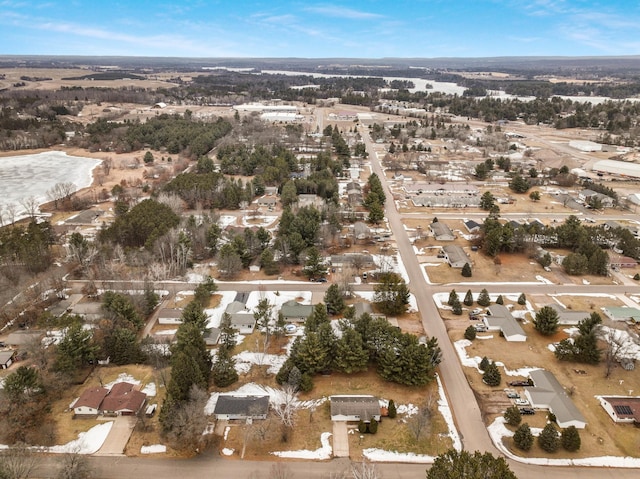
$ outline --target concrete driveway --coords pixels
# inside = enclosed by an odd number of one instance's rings
[[[341,457],[349,457],[349,447],[348,438],[347,421],[333,421],[333,456],[338,458]]]
[[[100,449],[94,454],[97,456],[105,456],[124,455],[124,451],[132,433],[137,421],[137,417],[133,416],[119,416],[115,418],[114,423],[105,441]]]

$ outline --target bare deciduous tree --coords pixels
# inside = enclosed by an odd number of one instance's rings
[[[289,437],[289,432],[293,429],[299,407],[299,402],[297,401],[295,388],[289,385],[284,385],[281,390],[282,394],[280,396],[282,400],[280,404],[272,404],[272,410],[281,423],[282,425],[282,433],[281,438],[282,442],[287,442]]]
[[[88,479],[93,476],[93,472],[86,457],[76,452],[73,452],[62,455],[60,462],[60,468],[56,477],[58,479]]]
[[[407,426],[410,432],[417,442],[423,435],[428,434],[434,412],[435,407],[437,403],[437,399],[434,394],[430,392],[427,395],[424,400],[419,406],[418,412],[410,417],[407,421]]]
[[[13,224],[14,226],[17,212],[17,207],[15,203],[8,203],[5,208],[6,212],[6,215],[12,226]]]
[[[616,327],[609,326],[601,328],[601,333],[600,337],[608,344],[604,350],[605,372],[605,377],[609,378],[612,370],[616,363],[623,361],[626,358],[632,358],[634,349],[636,349],[638,342],[637,338],[632,337],[630,332]]]
[[[366,461],[356,463],[351,463],[351,474],[354,479],[380,479],[382,476],[378,471],[375,465]]]
[[[0,457],[0,471],[4,474],[1,476],[10,479],[26,479],[30,478],[37,464],[37,451],[23,443],[19,443],[2,451]]]
[[[37,199],[33,196],[29,196],[20,200],[20,203],[29,217],[32,219],[34,219],[38,211],[39,207]]]

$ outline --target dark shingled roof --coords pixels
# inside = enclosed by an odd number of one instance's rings
[[[267,414],[269,406],[269,396],[244,396],[220,395],[216,403],[214,410],[214,414],[235,415],[258,416]]]

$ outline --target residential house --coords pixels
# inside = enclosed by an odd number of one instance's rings
[[[303,323],[312,313],[314,308],[313,305],[307,305],[299,303],[294,300],[290,300],[284,303],[283,303],[280,309],[280,313],[283,317],[285,322],[290,323]]]
[[[45,334],[43,330],[28,330],[18,330],[13,332],[8,335],[5,341],[6,345],[17,346],[27,346],[35,342],[39,342]]]
[[[609,261],[611,269],[628,268],[635,268],[638,264],[637,260],[631,257],[621,255],[613,253],[609,253]]]
[[[74,414],[78,416],[97,416],[100,410],[100,406],[109,391],[107,388],[101,387],[96,387],[84,390],[80,397],[73,403]]]
[[[603,308],[602,309],[603,313],[610,319],[614,321],[628,321],[633,320],[637,322],[640,321],[640,309],[626,306],[617,307],[613,306],[608,306]]]
[[[253,420],[266,419],[269,407],[269,396],[245,395],[231,395],[221,394],[218,398],[214,410],[214,417],[218,420],[245,420],[249,419]]]
[[[97,322],[101,320],[104,316],[102,305],[102,303],[97,301],[93,301],[89,302],[79,302],[73,305],[71,309],[72,314],[80,315],[85,321],[92,322]]]
[[[7,351],[0,351],[0,369],[8,369],[14,361],[15,354],[15,350],[9,350]]]
[[[370,395],[335,395],[330,397],[331,421],[362,421],[368,424],[373,419],[380,422],[381,416],[381,409],[379,399]]]
[[[441,241],[452,241],[456,238],[452,230],[444,223],[439,221],[430,224],[430,228],[436,240]]]
[[[258,204],[258,206],[270,208],[274,208],[276,206],[277,202],[277,198],[274,196],[264,195],[259,198],[254,202]]]
[[[466,263],[472,263],[468,256],[460,246],[454,245],[447,245],[442,248],[445,256],[444,256],[449,265],[454,268],[463,268]]]
[[[487,308],[488,314],[484,320],[489,330],[497,330],[501,331],[506,340],[510,342],[521,342],[526,341],[527,337],[526,334],[520,325],[510,312],[504,305],[494,304]]]
[[[122,382],[113,385],[109,392],[103,400],[100,406],[100,411],[103,416],[113,416],[124,415],[129,416],[136,415],[146,402],[146,394],[136,389],[134,384]]]
[[[640,424],[640,396],[597,396],[601,405],[614,422],[619,423],[629,423]]]
[[[609,208],[614,206],[614,199],[609,196],[594,191],[589,189],[584,189],[578,193],[578,198],[582,203],[588,204],[594,199],[598,199],[603,208]]]
[[[358,318],[364,314],[369,314],[373,318],[381,318],[386,319],[386,316],[384,314],[374,313],[371,303],[367,302],[361,302],[363,301],[352,304],[355,310],[355,317]],[[397,327],[397,319],[395,325]]]
[[[212,346],[216,345],[219,341],[221,333],[221,330],[218,328],[211,328],[207,329],[203,336],[205,341],[206,346]]]
[[[158,324],[167,325],[165,324],[176,325],[182,323],[182,309],[176,308],[164,308],[159,311],[158,316]]]
[[[586,318],[589,318],[591,313],[587,311],[582,311],[568,310],[563,306],[556,303],[553,303],[546,306],[548,306],[556,311],[558,315],[558,325],[577,325],[578,323]]]
[[[556,418],[556,422],[560,428],[566,428],[572,425],[579,429],[585,428],[587,423],[586,420],[569,397],[565,390],[552,373],[543,369],[530,371],[530,377],[534,383],[534,387],[530,387],[524,388],[524,394],[534,408],[547,409],[554,414]]]
[[[299,208],[312,206],[320,210],[324,205],[324,200],[320,197],[314,194],[299,194],[297,204]]]
[[[254,332],[256,321],[254,315],[246,307],[245,303],[238,301],[233,301],[226,307],[225,312],[229,314],[231,318],[231,326],[241,334],[250,334]]]
[[[337,268],[341,268],[345,266],[351,266],[359,268],[370,268],[376,265],[372,255],[368,254],[356,253],[348,253],[341,255],[332,255],[330,258],[330,262],[331,266]]]

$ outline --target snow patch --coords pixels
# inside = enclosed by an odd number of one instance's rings
[[[307,459],[314,459],[321,460],[330,459],[332,456],[332,448],[329,442],[329,438],[333,433],[323,432],[321,435],[321,442],[322,446],[314,451],[308,450],[286,451],[280,451],[272,452],[271,454],[284,458]]]
[[[141,449],[141,454],[146,454],[165,453],[167,449],[166,445],[157,444],[153,445],[147,446],[142,446]]]

